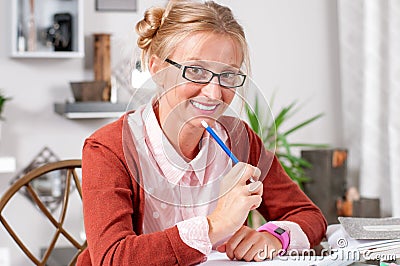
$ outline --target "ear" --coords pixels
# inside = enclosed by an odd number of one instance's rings
[[[149,66],[148,64],[149,71],[151,75],[154,82],[160,87],[164,87],[165,71],[163,71],[161,70],[165,68],[164,63],[162,59],[155,55],[152,55],[149,60]]]
[[[156,55],[152,55],[149,60],[149,71],[152,76],[158,72],[158,71],[162,69],[162,65],[163,63],[161,59],[157,56]]]

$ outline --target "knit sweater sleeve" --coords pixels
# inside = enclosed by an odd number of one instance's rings
[[[261,178],[263,179],[263,199],[262,203],[258,209],[267,221],[289,221],[297,223],[307,236],[311,247],[317,246],[326,234],[327,223],[321,211],[306,195],[300,188],[287,174],[281,165],[277,157],[265,149],[261,139],[246,125],[249,136],[249,141],[253,151],[250,156],[249,163],[258,166],[262,172]]]
[[[81,256],[78,261],[78,265],[89,262],[94,265],[189,265],[201,262],[204,258],[204,254],[186,245],[181,239],[176,225],[163,231],[148,234],[140,234],[139,229],[133,229],[141,227],[142,214],[139,208],[135,208],[141,199],[135,186],[135,179],[131,177],[124,160],[119,153],[119,149],[113,149],[112,145],[106,145],[94,136],[85,141],[82,157],[82,194],[85,228],[88,248]],[[108,134],[112,135],[111,131],[103,130],[102,136]],[[109,139],[109,143],[114,142]]]

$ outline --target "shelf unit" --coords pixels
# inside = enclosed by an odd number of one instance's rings
[[[88,119],[111,118],[117,118],[123,115],[128,109],[128,103],[121,103],[99,102],[76,102],[74,103],[54,103],[54,111],[59,114],[69,119]]]
[[[84,57],[83,8],[83,0],[37,0],[33,1],[35,5],[34,8],[34,17],[37,41],[35,43],[36,49],[32,51],[28,51],[28,26],[30,15],[30,0],[11,0],[12,3],[11,8],[11,58],[80,58]],[[58,13],[69,13],[72,17],[72,47],[71,51],[55,51],[54,46],[46,44],[44,36],[47,29],[48,29],[54,24],[54,15]],[[25,40],[25,49],[18,49],[19,44],[18,39],[21,29]]]

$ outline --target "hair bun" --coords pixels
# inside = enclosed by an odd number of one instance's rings
[[[160,7],[152,7],[145,12],[143,19],[136,24],[136,31],[139,36],[137,42],[138,46],[142,49],[147,49],[150,45],[153,38],[157,32],[162,23],[162,19],[164,14],[165,9]]]

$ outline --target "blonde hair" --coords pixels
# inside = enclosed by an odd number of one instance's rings
[[[166,8],[158,7],[153,7],[146,10],[143,19],[136,24],[136,31],[139,36],[137,42],[138,46],[142,49],[141,55],[142,67],[143,69],[147,68],[149,59],[152,54],[157,55],[160,59],[165,59],[172,54],[181,41],[191,34],[201,32],[212,32],[229,36],[238,42],[242,48],[243,56],[243,64],[246,69],[246,73],[250,71],[248,48],[243,28],[234,17],[231,10],[227,7],[218,4],[212,1],[202,2],[183,0],[170,0]]]

